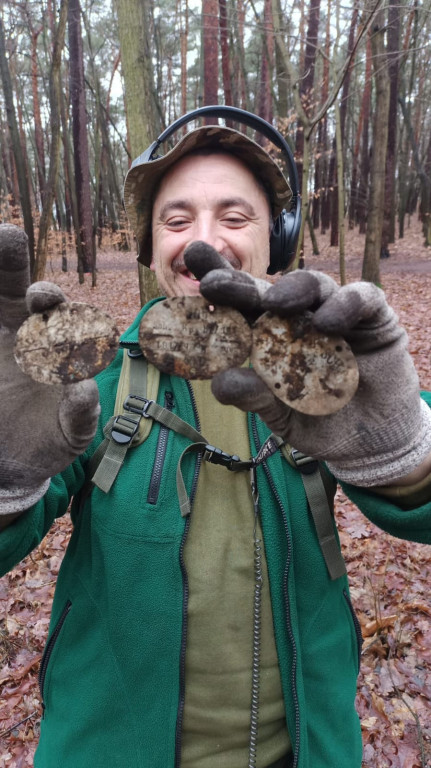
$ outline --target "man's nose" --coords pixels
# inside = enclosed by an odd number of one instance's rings
[[[205,242],[210,245],[218,251],[221,251],[223,246],[223,239],[216,222],[210,220],[203,217],[196,221],[193,234],[194,240],[199,240]]]

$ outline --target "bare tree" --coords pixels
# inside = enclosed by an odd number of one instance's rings
[[[202,5],[202,37],[203,59],[203,105],[218,104],[218,49],[219,27],[219,15],[218,0],[203,0]]]
[[[62,0],[60,8],[59,19],[54,35],[52,60],[49,85],[50,104],[51,114],[50,120],[51,136],[50,159],[48,179],[45,185],[44,191],[42,212],[40,217],[36,259],[34,273],[34,280],[43,280],[47,257],[48,231],[52,216],[52,206],[55,194],[58,176],[60,152],[60,139],[61,117],[60,109],[61,73],[61,55],[64,44],[68,7],[68,0]]]
[[[6,44],[3,21],[0,16],[0,71],[6,110],[7,119],[14,161],[15,162],[21,207],[23,215],[24,227],[28,238],[28,242],[30,258],[30,268],[33,269],[34,265],[34,231],[29,189],[29,182],[23,149],[21,141],[14,103],[12,83],[6,53]]]
[[[371,40],[374,72],[376,87],[376,103],[373,130],[373,144],[370,180],[370,196],[369,200],[366,238],[362,271],[362,279],[380,285],[380,263],[385,187],[385,175],[390,93],[388,68],[384,40],[385,27],[383,15],[381,11],[374,25]]]
[[[70,82],[70,94],[72,109],[72,119],[75,181],[78,206],[79,229],[75,234],[80,241],[82,248],[82,260],[78,259],[78,269],[81,283],[84,279],[84,273],[92,273],[92,285],[96,284],[95,243],[92,219],[92,210],[90,190],[90,180],[89,157],[87,135],[87,118],[84,71],[81,20],[81,10],[79,0],[69,0],[68,13],[69,46],[70,58],[69,62]]]

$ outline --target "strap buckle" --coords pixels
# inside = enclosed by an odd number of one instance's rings
[[[148,414],[148,410],[150,406],[154,401],[150,400],[139,395],[129,394],[126,398],[123,404],[123,408],[128,411],[136,414],[141,416],[145,418],[150,418],[150,415]]]
[[[119,444],[126,444],[130,443],[137,432],[139,427],[139,422],[133,419],[123,415],[120,415],[115,418],[111,432],[111,436],[114,441]]]
[[[290,454],[293,461],[295,465],[300,472],[304,474],[312,474],[316,469],[318,465],[318,461],[312,457],[309,456],[296,449],[292,448]]]
[[[207,444],[203,456],[204,460],[210,463],[224,466],[231,471],[235,471],[235,464],[241,461],[239,455],[231,455],[214,446]]]

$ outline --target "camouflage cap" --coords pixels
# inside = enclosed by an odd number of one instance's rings
[[[260,181],[266,189],[272,206],[272,214],[275,219],[284,208],[288,209],[292,194],[289,183],[276,163],[264,149],[254,141],[243,134],[233,129],[216,125],[207,125],[188,132],[173,148],[163,156],[151,161],[141,162],[137,159],[127,174],[124,187],[124,204],[129,221],[137,239],[139,248],[138,260],[149,267],[151,260],[151,230],[154,195],[163,176],[174,164],[187,155],[199,150],[213,149],[233,154],[239,158]]]

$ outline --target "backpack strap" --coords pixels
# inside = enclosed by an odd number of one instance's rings
[[[146,398],[147,390],[148,368],[147,362],[140,351],[136,353],[132,350],[124,350],[122,370],[120,376],[115,411],[118,415],[112,417],[104,427],[105,438],[92,457],[89,464],[88,475],[91,479],[93,484],[108,493],[124,461],[127,452],[136,437],[142,440],[148,435],[151,427],[151,422],[146,430],[145,436],[139,436],[140,425],[145,413],[143,406],[148,402]],[[120,411],[118,401],[122,396],[125,385],[132,394],[125,398]],[[139,401],[140,409],[135,406]],[[127,401],[132,397],[132,403]]]
[[[290,462],[300,471],[311,514],[313,518],[320,546],[331,580],[335,580],[346,574],[346,567],[335,531],[332,512],[325,486],[318,461],[306,455],[295,449],[290,448]]]

